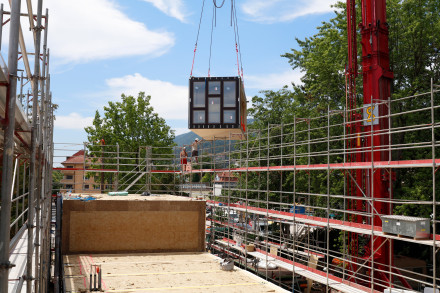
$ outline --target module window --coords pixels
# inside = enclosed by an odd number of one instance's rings
[[[204,124],[206,120],[205,117],[205,111],[203,110],[197,110],[193,112],[193,123],[196,124]]]
[[[193,97],[194,101],[193,103],[194,107],[205,107],[205,82],[194,82],[193,93]]]
[[[208,113],[208,123],[220,123],[220,98],[209,98]]]

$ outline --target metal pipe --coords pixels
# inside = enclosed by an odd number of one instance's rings
[[[41,78],[40,67],[40,57],[41,35],[42,0],[38,0],[37,9],[37,24],[34,28],[35,48],[34,73],[32,78],[33,100],[33,117],[34,117],[33,121],[36,134],[35,141],[35,155],[38,155],[38,163],[36,163],[36,180],[37,178],[36,186],[37,190],[36,193],[36,224],[35,237],[36,241],[35,246],[35,272],[37,280],[34,282],[35,292],[39,292],[39,288],[41,277],[41,272],[39,268],[40,248],[40,233],[41,225],[40,221],[41,207],[40,198],[41,200],[41,190],[42,188],[41,183],[43,179],[42,174],[42,159],[43,161],[41,148],[42,142],[42,126],[44,122],[43,120],[44,96],[41,96],[41,103],[39,117],[37,120],[39,83]],[[35,192],[33,189],[31,192]]]
[[[4,133],[4,139],[1,190],[1,203],[2,203],[0,215],[0,292],[8,292],[8,278],[9,270],[12,266],[9,260],[10,226],[11,199],[10,194],[12,187],[12,175],[14,148],[15,115],[16,99],[17,75],[18,51],[18,41],[20,22],[20,12],[21,0],[16,0],[11,2],[10,30],[8,57],[9,83],[7,99],[7,106],[5,116],[7,123]]]
[[[28,195],[28,193],[26,193],[26,161],[23,164],[23,174],[22,191],[23,195]],[[25,208],[25,196],[23,196],[22,199],[22,213],[24,212]],[[22,224],[23,226],[24,222],[24,219],[23,217]]]
[[[120,169],[119,162],[120,158],[119,149],[119,145],[117,142],[116,146],[117,150],[117,169],[115,181],[115,191],[118,191],[119,189],[119,167]],[[147,168],[147,172],[148,170],[148,163],[146,160]],[[148,150],[147,148],[146,151],[146,155],[147,157]]]
[[[92,265],[90,265],[90,276],[89,289],[91,293],[93,291],[92,284]]]
[[[30,92],[29,94],[29,89],[28,89],[26,101],[26,118],[29,119],[29,98]]]
[[[102,291],[102,272],[101,265],[99,265],[98,270],[99,270],[98,273],[98,291]]]
[[[19,160],[17,157],[15,160],[15,164],[13,177],[13,181],[11,191],[11,204],[13,200],[14,186],[16,190],[16,197],[20,196],[19,195],[19,169],[17,172],[17,168],[19,165]],[[18,201],[16,201],[15,204],[15,217],[17,220],[18,216]],[[18,229],[18,227],[17,222],[14,229],[15,233],[17,233]],[[13,225],[10,225],[10,227],[11,229]],[[15,185],[15,182],[17,182],[17,185]]]
[[[23,82],[23,71],[21,71],[20,84],[20,92],[19,97],[21,105],[22,107],[23,105],[23,85],[24,87]],[[0,41],[1,43],[1,39]]]
[[[2,2],[0,5],[0,25],[1,23],[0,32],[0,50],[1,52],[2,37],[3,23],[4,7]]]
[[[326,211],[327,220],[326,239],[326,248],[327,256],[329,255],[330,251],[330,228],[329,224],[330,218],[330,174],[331,176],[330,169],[330,140],[329,142],[330,136],[330,108],[328,104],[327,129],[327,192],[326,201],[327,199],[326,206],[327,204]],[[326,273],[327,277],[326,284],[327,292],[329,288],[329,257],[327,257],[326,262]]]
[[[62,208],[61,210],[62,204],[62,197],[59,193],[57,196],[56,205],[56,221],[55,242],[55,266],[54,281],[55,285],[54,289],[55,292],[59,292],[60,279],[61,269],[61,218]]]
[[[437,273],[436,262],[437,264],[436,257],[437,259],[436,252],[437,247],[436,244],[436,187],[436,165],[435,161],[436,155],[436,151],[435,149],[436,145],[434,125],[435,121],[434,102],[433,85],[433,81],[431,77],[431,105],[431,122],[432,128],[431,132],[432,150],[432,160],[433,164],[432,171],[432,194],[433,200],[432,198],[433,211],[432,215],[433,225],[433,248],[432,246],[433,254],[433,292],[437,292],[436,287],[437,289],[437,283],[436,281]]]

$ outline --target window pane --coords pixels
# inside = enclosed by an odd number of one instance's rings
[[[225,110],[223,120],[225,124],[235,124],[236,122],[236,111],[234,110]]]
[[[193,123],[196,124],[204,124],[205,122],[205,111],[203,110],[198,110],[193,112]]]
[[[208,123],[220,123],[220,98],[209,98],[208,103],[209,101],[208,110]]]
[[[205,107],[205,82],[194,82],[193,89],[193,100],[194,98],[193,106],[196,107]]]
[[[218,94],[219,96],[220,92],[220,82],[218,81],[213,81],[209,82],[209,92],[210,96],[212,94]]]
[[[234,81],[225,81],[224,84],[224,92],[223,90],[224,96],[224,107],[235,107],[236,105],[236,82]]]

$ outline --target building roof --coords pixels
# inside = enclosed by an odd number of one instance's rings
[[[81,150],[75,153],[71,156],[66,157],[66,160],[61,163],[62,165],[71,164],[80,164],[84,163],[84,150]],[[87,163],[91,163],[91,162],[90,158],[87,158],[86,161]]]
[[[228,171],[226,172],[217,173],[218,176],[221,177],[237,178],[237,176],[231,172]]]
[[[220,172],[222,173],[217,173],[214,182],[237,182],[238,180],[237,176],[231,172]],[[218,181],[217,179],[218,177]]]

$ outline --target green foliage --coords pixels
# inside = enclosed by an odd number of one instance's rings
[[[146,146],[150,147],[151,153],[159,153],[164,157],[172,154],[172,146],[174,146],[174,132],[158,114],[154,112],[154,108],[150,105],[151,97],[146,96],[144,92],[140,92],[137,97],[121,95],[121,102],[109,102],[104,108],[103,118],[97,110],[93,122],[93,126],[84,128],[88,135],[88,139],[89,143],[88,148],[96,168],[115,169],[117,158],[116,146],[118,145],[120,150],[126,152],[125,157],[132,156],[131,160],[126,158],[124,163],[131,166],[121,165],[119,171],[133,171],[133,165],[138,165],[137,172],[142,171],[146,165],[145,159],[147,150]],[[161,174],[155,177],[165,184],[172,181],[172,177],[167,174]],[[107,173],[104,180],[107,184],[113,182],[112,174]],[[169,161],[163,162],[159,161],[153,161],[153,165],[159,165],[169,164]],[[137,184],[145,183],[146,178],[142,178]],[[105,145],[100,146],[99,143],[103,140]],[[97,180],[98,174],[93,174]],[[161,147],[168,147],[163,149],[158,149]],[[97,158],[105,157],[101,160]],[[121,173],[120,178],[124,175]]]
[[[437,83],[440,79],[440,2],[436,0],[391,0],[387,2],[388,12],[388,21],[390,25],[390,63],[394,76],[392,90],[394,99],[429,91],[431,78]],[[398,169],[396,173],[396,178],[393,188],[393,196],[402,200],[425,201],[432,201],[432,175],[430,169]],[[395,214],[429,217],[432,211],[431,205],[401,204],[394,207]],[[421,141],[429,141],[431,134],[430,130],[414,132],[403,132],[393,136],[393,142],[397,144],[410,143],[417,143]],[[412,114],[398,117],[392,121],[393,127],[399,127],[431,122],[426,112],[417,112]],[[398,150],[393,153],[393,160],[412,159],[425,159],[431,157],[431,152],[429,148],[412,150]],[[427,107],[430,103],[429,99],[414,99],[406,103],[395,104],[392,109],[393,112],[407,111]],[[435,105],[440,102],[439,97],[435,96]],[[435,117],[439,117],[439,113],[436,109]],[[438,132],[435,139],[438,140]],[[435,192],[439,194],[439,190]]]
[[[286,141],[293,142],[293,132],[297,131],[296,142],[317,139],[323,140],[327,137],[326,116],[329,108],[333,110],[344,109],[346,104],[345,69],[347,63],[347,36],[345,3],[336,3],[335,17],[319,26],[316,34],[303,40],[296,39],[298,46],[281,56],[286,58],[293,69],[299,69],[303,74],[300,84],[293,84],[291,89],[285,87],[277,91],[264,91],[258,96],[252,97],[252,106],[248,112],[255,121],[248,128],[257,131],[249,136],[249,146],[242,146],[249,148],[249,166],[280,165],[281,150],[284,154],[283,164],[302,164],[327,163],[327,159],[323,156],[309,157],[306,153],[326,151],[328,142],[319,141],[309,146],[305,145],[287,146],[282,149],[276,146],[281,142],[281,137]],[[440,81],[440,0],[389,0],[387,4],[387,19],[389,26],[390,68],[394,73],[391,98],[395,99],[429,91],[431,78],[437,83]],[[329,193],[335,195],[344,194],[344,173],[335,171],[328,175],[327,171],[283,172],[252,172],[240,177],[238,184],[239,188],[248,188],[248,199],[276,201],[290,204],[299,199],[302,194],[307,194],[307,205],[326,208],[328,204],[333,209],[347,209],[342,198],[331,198],[327,203],[327,197],[321,196]],[[393,204],[393,213],[412,216],[429,217],[432,212],[432,168],[403,168],[394,171],[395,178],[391,187],[393,198],[402,200],[400,204]],[[413,146],[431,140],[431,128],[414,132],[402,131],[393,135],[391,140],[393,144],[399,145],[408,144]],[[431,121],[426,112],[413,112],[391,118],[391,126],[395,128],[411,125],[430,125]],[[430,148],[409,149],[401,148],[392,152],[392,160],[430,159],[433,155]],[[392,104],[391,113],[400,113],[430,106],[430,98],[414,99]],[[359,76],[356,81],[357,93],[357,107],[362,106],[362,73],[359,59]],[[343,161],[344,157],[341,153],[328,158],[330,163]],[[343,133],[343,127],[330,129],[330,135],[336,136]],[[342,141],[333,141],[330,149],[340,149],[344,147]],[[341,247],[343,234],[335,236],[335,247]],[[361,237],[358,240],[360,255],[367,240]],[[315,209],[315,215],[326,217],[326,209]],[[342,117],[331,117],[333,124],[342,123]],[[440,122],[440,110],[435,109],[435,123]],[[361,56],[360,34],[358,30],[358,56]],[[434,105],[440,104],[440,97],[438,93],[434,98]],[[440,140],[440,132],[435,129],[435,141]],[[312,118],[309,125],[298,118]],[[427,204],[404,203],[407,201],[423,201]],[[291,192],[284,196],[272,191]],[[360,5],[358,5],[357,18],[360,22]],[[284,125],[282,135],[280,128],[273,124]],[[436,192],[440,202],[440,190],[438,186]],[[337,219],[342,218],[340,214],[334,213]],[[260,130],[271,127],[269,132]],[[316,130],[306,131],[309,126]],[[436,148],[436,154],[440,153],[440,148]],[[295,130],[291,124],[296,121]],[[267,156],[273,157],[268,163]],[[258,153],[251,150],[257,147]],[[435,175],[439,181],[440,175]],[[260,206],[266,206],[263,201]]]
[[[345,81],[344,70],[347,58],[347,39],[345,3],[337,3],[334,18],[318,27],[318,32],[313,36],[302,40],[296,39],[299,48],[283,55],[294,69],[300,69],[304,75],[299,86],[294,84],[292,90],[285,88],[278,91],[263,91],[261,96],[253,97],[250,113],[255,120],[249,128],[258,129],[266,128],[271,124],[285,124],[292,123],[294,118],[316,117],[326,115],[328,106],[332,109],[339,109],[345,107]],[[391,69],[395,72],[392,88],[392,98],[399,98],[429,90],[431,77],[436,81],[440,80],[440,2],[435,0],[393,0],[387,2],[388,23],[390,28],[390,55]],[[398,169],[393,188],[393,196],[398,199],[428,201],[432,199],[432,182],[430,170]],[[292,182],[295,175],[297,192],[327,193],[327,177],[325,173],[314,172],[311,177],[300,172],[296,174],[288,174],[283,181],[283,190],[292,190]],[[248,176],[248,184],[259,189],[280,190],[280,176],[267,177],[260,174],[253,174]],[[392,140],[395,144],[416,143],[430,140],[430,129],[424,131],[414,132],[403,132],[393,135]],[[395,214],[429,216],[432,211],[429,205],[402,204],[393,206]],[[392,128],[430,122],[426,118],[426,112],[417,112],[410,115],[399,116],[392,119]],[[429,148],[412,150],[399,150],[392,152],[393,160],[424,159],[432,157]],[[392,113],[418,109],[429,106],[429,100],[418,99],[410,102],[393,104]],[[299,146],[294,150],[290,148],[284,148],[284,153],[296,153],[296,164],[306,164],[321,161],[324,158],[300,156],[307,151],[304,146]],[[330,190],[332,194],[343,194],[343,174],[332,174]],[[257,155],[263,158],[259,164],[266,165],[264,159],[268,152],[273,156],[279,155],[280,151],[274,147],[264,152],[264,146],[268,144],[264,138],[257,142],[263,150]],[[362,76],[357,79],[358,107],[362,102]],[[310,139],[327,137],[323,129],[310,134]],[[313,144],[311,152],[325,151],[325,144]],[[324,198],[314,197],[316,206],[325,206]],[[316,120],[312,128],[326,125],[325,121]],[[330,158],[334,162],[341,162],[343,156]],[[276,145],[280,141],[270,138],[269,145]],[[288,126],[284,128],[284,133],[292,133],[292,129]],[[304,125],[297,124],[297,132],[304,130]],[[361,56],[360,36],[358,36],[358,51]],[[341,202],[335,201],[330,206],[340,206]],[[292,163],[292,159],[284,159],[284,164]],[[358,5],[357,19],[360,20],[360,10]],[[298,136],[298,142],[308,138]],[[276,136],[276,128],[269,135]],[[338,131],[342,134],[342,129],[334,129],[334,134]],[[279,163],[275,160],[271,160],[271,165]],[[435,104],[440,103],[435,96]],[[268,134],[258,133],[263,137]],[[337,148],[337,143],[331,147]]]
[[[55,171],[52,171],[52,191],[53,189],[52,194],[56,194],[62,187],[61,181],[63,178],[63,173],[57,170],[53,170]]]
[[[104,115],[103,119],[97,110],[94,118],[93,125],[85,128],[88,135],[88,141],[92,144],[104,138],[106,145],[114,145],[119,144],[121,149],[135,151],[141,146],[150,146],[154,147],[169,146],[173,146],[174,132],[158,114],[154,112],[154,108],[150,104],[151,96],[145,96],[145,92],[140,92],[137,97],[121,95],[121,102],[110,102],[104,108]]]
[[[432,78],[436,81],[440,80],[440,2],[437,0],[387,0],[388,23],[390,24],[390,62],[391,68],[394,73],[393,90],[394,94],[406,96],[429,89],[430,79]]]
[[[201,181],[201,182],[205,182],[210,183],[212,182],[214,178],[213,179],[213,174],[211,173],[205,173],[202,178]]]
[[[346,16],[345,7],[345,3],[340,2],[335,5],[335,12],[336,16],[328,22],[324,22],[317,28],[318,32],[313,36],[302,40],[295,38],[300,49],[294,49],[281,56],[288,59],[289,63],[293,69],[300,69],[304,75],[301,80],[303,85],[294,85],[295,98],[299,100],[304,106],[307,102],[307,109],[313,109],[321,114],[327,112],[327,104],[333,109],[345,104],[345,67],[348,53],[347,48]]]

